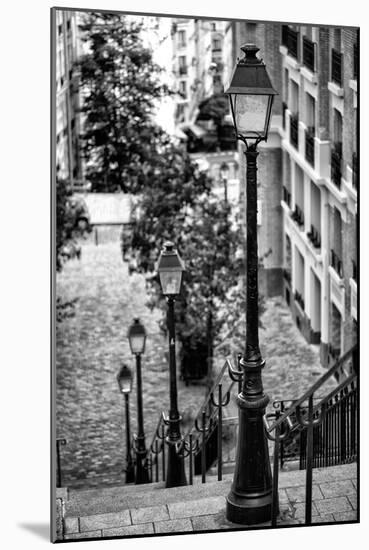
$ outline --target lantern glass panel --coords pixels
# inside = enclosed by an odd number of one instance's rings
[[[140,335],[139,334],[135,335],[130,335],[129,340],[132,354],[136,354],[142,353],[144,352],[145,344],[145,336],[144,334]]]
[[[120,389],[122,393],[130,393],[132,388],[132,379],[128,377],[121,377],[119,381],[119,383]]]
[[[177,271],[160,271],[159,273],[160,277],[160,281],[162,289],[164,295],[179,295],[181,288],[182,274],[182,270]]]
[[[237,133],[245,137],[256,138],[266,136],[268,130],[267,126],[269,119],[269,108],[270,96],[266,95],[252,95],[234,94],[233,98],[235,125],[236,125]]]

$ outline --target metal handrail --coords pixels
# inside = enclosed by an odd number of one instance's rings
[[[303,395],[292,404],[290,408],[285,411],[272,425],[267,428],[268,433],[272,432],[275,428],[280,426],[288,418],[306,401],[339,369],[345,362],[353,353],[353,351],[357,349],[356,345],[349,349],[329,370],[327,370]],[[351,381],[357,375],[352,375],[346,379]],[[320,406],[320,405],[326,398],[323,399],[315,408],[316,411]],[[334,393],[337,393],[337,388],[335,388]]]
[[[219,373],[209,392],[201,406],[198,411],[196,415],[192,425],[184,436],[184,440],[192,433],[196,432],[196,421],[199,422],[201,418],[203,410],[208,406],[211,401],[211,397],[224,375],[224,374],[228,368],[228,364],[227,360]],[[235,382],[231,381],[226,391],[227,392],[231,390]],[[216,414],[215,410],[214,416]]]

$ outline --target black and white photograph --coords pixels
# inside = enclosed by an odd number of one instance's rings
[[[311,527],[330,529],[359,521],[359,294],[358,207],[359,189],[360,27],[333,24],[313,17],[309,23],[256,19],[230,18],[180,14],[136,13],[132,2],[125,11],[57,7],[51,9],[51,167],[53,278],[52,333],[51,540],[55,542],[203,534],[217,532],[245,531]]]

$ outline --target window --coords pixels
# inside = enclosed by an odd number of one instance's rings
[[[59,24],[58,27],[58,35],[60,36],[62,33],[62,24]]]
[[[212,42],[212,48],[214,51],[218,51],[221,50],[221,40],[218,38],[214,38]]]
[[[211,25],[211,29],[212,31],[216,31],[216,23],[212,23]]]
[[[183,98],[186,98],[187,94],[187,86],[186,81],[180,81],[179,84],[179,92],[182,97],[183,95]]]
[[[180,30],[178,33],[178,47],[185,47],[186,45],[186,31],[184,30]]]
[[[186,56],[179,56],[178,60],[179,68],[179,73],[180,75],[184,75],[187,74],[187,67],[186,60]]]

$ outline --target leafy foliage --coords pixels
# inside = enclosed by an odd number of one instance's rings
[[[179,152],[177,162],[178,172],[166,177],[165,173],[158,173],[151,187],[143,190],[139,206],[139,214],[134,225],[132,244],[135,253],[138,270],[147,273],[147,282],[150,306],[166,308],[154,270],[154,266],[162,246],[167,239],[174,241],[186,265],[185,279],[181,296],[176,302],[176,332],[181,345],[182,360],[191,362],[196,368],[196,360],[211,364],[213,349],[228,319],[223,313],[227,306],[230,289],[237,284],[242,268],[242,260],[237,252],[241,245],[241,234],[231,218],[230,206],[211,193],[211,182],[205,174],[199,174],[184,152]],[[165,330],[165,316],[161,327]]]
[[[65,260],[71,257],[75,256],[79,257],[79,250],[78,239],[82,237],[91,230],[88,211],[83,199],[73,196],[69,185],[64,179],[56,179],[56,265],[57,271],[61,270]]]
[[[83,151],[87,167],[86,175],[92,186],[92,191],[109,192],[121,190],[136,193],[148,180],[148,172],[161,147],[167,140],[161,129],[154,124],[152,117],[155,100],[168,93],[167,89],[159,83],[158,76],[160,68],[153,63],[150,50],[144,48],[140,35],[142,25],[134,19],[118,14],[92,12],[86,15],[85,21],[80,27],[89,50],[78,62],[83,102],[82,110],[85,114],[84,130],[82,135]]]

